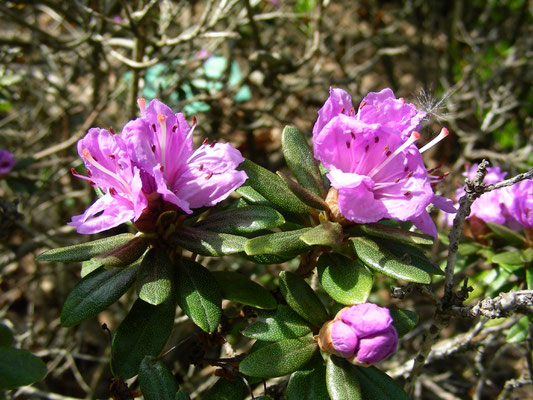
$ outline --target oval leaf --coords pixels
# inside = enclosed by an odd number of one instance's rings
[[[314,325],[318,327],[322,326],[329,318],[328,314],[323,304],[310,286],[306,283],[304,279],[294,273],[286,271],[282,271],[279,276],[279,286],[282,294],[288,305],[302,317]]]
[[[309,245],[325,245],[330,247],[334,247],[339,245],[343,240],[343,231],[342,227],[339,223],[327,221],[316,226],[299,237],[304,242]]]
[[[112,369],[114,373],[124,380],[128,379],[137,374],[141,362],[146,356],[155,357],[161,352],[167,341],[173,329],[176,306],[173,298],[170,298],[162,304],[155,306],[147,303],[140,299],[136,300],[131,309],[114,334],[112,342],[111,361]]]
[[[244,400],[246,393],[246,387],[241,377],[236,376],[231,380],[224,378],[220,378],[209,390],[201,399],[208,400]]]
[[[408,310],[398,309],[391,309],[390,312],[391,316],[393,319],[393,325],[397,332],[399,337],[401,337],[408,333],[415,327],[418,322],[418,318],[417,314],[413,312]]]
[[[129,242],[135,237],[133,234],[126,233],[85,243],[49,250],[42,253],[36,257],[36,261],[78,262],[88,260],[100,254],[108,252]]]
[[[145,237],[136,237],[124,245],[123,245],[106,253],[93,258],[94,261],[103,265],[110,267],[126,266],[137,260],[144,253],[148,246],[149,242]]]
[[[289,374],[299,369],[307,363],[313,356],[318,347],[317,343],[309,337],[298,339],[286,339],[263,347],[249,355],[240,363],[239,370],[242,374],[255,377],[270,378],[282,376]]]
[[[364,237],[352,237],[350,240],[356,253],[363,263],[369,267],[391,277],[409,282],[429,284],[432,281],[430,275],[425,271],[417,267],[406,262],[395,256],[383,246],[368,238]]]
[[[260,230],[273,228],[284,224],[285,220],[279,212],[270,207],[258,205],[250,205],[250,206],[227,210],[210,215],[206,218],[195,225],[195,227],[210,231],[234,234],[242,234],[254,232]]]
[[[278,232],[247,240],[244,249],[247,255],[252,255],[269,254],[281,257],[294,257],[309,250],[311,247],[301,240],[299,237],[313,228],[305,228],[284,232]]]
[[[395,227],[378,223],[371,223],[371,224],[360,225],[360,229],[369,235],[392,240],[398,242],[409,244],[432,245],[434,241],[433,237],[427,235],[405,230]]]
[[[383,372],[373,366],[366,368],[354,366],[356,375],[359,380],[364,400],[365,399],[396,400],[409,400],[408,396],[404,391],[393,379]]]
[[[42,360],[27,351],[8,347],[0,347],[0,389],[13,389],[17,387],[24,386],[40,380],[46,375],[46,366]]]
[[[321,284],[325,291],[336,301],[345,305],[350,305],[364,303],[367,299],[372,289],[373,279],[372,274],[359,260],[355,261],[342,255],[334,253],[325,253],[320,256],[317,264],[318,276]]]
[[[513,250],[500,253],[497,254],[492,257],[491,261],[498,264],[522,265],[529,262],[533,261],[533,248],[529,248],[523,251],[519,250]]]
[[[329,400],[330,398],[328,394],[325,377],[326,373],[325,368],[322,361],[321,365],[312,370],[294,372],[291,376],[286,391],[286,400]]]
[[[266,205],[268,206],[269,204],[268,200],[260,194],[254,189],[246,182],[242,185],[235,191],[240,194],[246,201],[253,204]]]
[[[395,242],[379,239],[375,241],[379,243],[397,257],[407,263],[415,266],[430,274],[437,275],[444,275],[444,271],[432,263],[421,250],[413,246],[402,243]]]
[[[174,400],[178,387],[172,374],[161,361],[152,362],[152,357],[146,356],[142,361],[139,368],[139,378],[138,376],[141,391],[145,400]]]
[[[249,160],[246,160],[240,164],[239,169],[244,170],[248,177],[247,184],[279,209],[292,214],[300,214],[304,215],[308,213],[309,209],[297,196],[293,194],[281,177],[256,164]]]
[[[286,161],[287,165],[298,181],[302,186],[317,196],[321,197],[325,197],[327,193],[318,166],[318,164],[314,157],[313,153],[304,136],[299,130],[292,126],[287,126],[283,129],[281,142],[283,154]]]
[[[213,332],[217,327],[220,321],[221,315],[221,291],[216,281],[209,271],[200,264],[190,260],[185,259],[181,259],[177,264],[176,280],[175,279],[178,304],[189,318],[198,326],[203,330],[209,333]]]
[[[526,242],[525,237],[513,230],[503,225],[491,222],[486,222],[486,225],[492,230],[495,235],[510,244],[513,244],[522,247]]]
[[[138,271],[137,286],[137,291],[139,298],[150,304],[155,305],[161,304],[171,295],[172,283],[174,272],[173,266],[166,252],[158,249],[152,248],[148,252],[143,259]]]
[[[276,311],[259,311],[257,321],[242,332],[243,335],[250,338],[266,341],[277,341],[285,339],[298,338],[306,335],[312,331],[308,323],[297,314],[289,307],[283,305],[279,305]]]
[[[262,286],[239,273],[230,271],[215,271],[210,273],[217,281],[222,293],[222,297],[229,300],[261,309],[275,309],[277,306],[277,302],[270,292]]]
[[[180,246],[194,253],[206,256],[220,256],[237,253],[244,251],[244,245],[247,239],[244,237],[223,233],[211,232],[201,229],[182,226],[171,236],[170,240],[172,244]]]
[[[328,204],[320,197],[309,191],[299,184],[286,176],[282,172],[278,171],[275,173],[282,178],[289,188],[302,202],[311,207],[316,209],[323,210],[329,210]]]
[[[346,361],[345,359],[331,355],[326,362],[326,380],[328,392],[332,400],[357,400],[368,399],[362,396],[359,381],[355,372],[355,366]],[[368,397],[369,399],[382,399],[378,397]]]
[[[70,293],[65,302],[61,314],[61,324],[66,327],[70,327],[95,316],[100,312],[108,307],[120,298],[131,286],[135,280],[139,263],[137,263],[127,268],[115,268],[108,270],[101,268],[91,273],[78,282]]]

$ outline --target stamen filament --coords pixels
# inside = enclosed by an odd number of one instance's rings
[[[145,111],[145,107],[146,101],[144,98],[140,98],[136,100],[139,107],[141,113],[141,117],[143,115]]]
[[[120,176],[113,172],[109,170],[97,162],[91,154],[88,148],[82,149],[82,156],[92,165],[97,169],[115,179],[122,185],[124,190],[129,194],[130,198],[133,198],[132,193],[129,186]]]
[[[159,123],[161,132],[160,148],[161,152],[161,160],[163,168],[165,167],[166,145],[166,136],[167,132],[166,125],[166,118],[163,114],[159,113],[157,116],[157,119]]]
[[[439,135],[432,140],[420,149],[419,148],[420,153],[423,153],[449,135],[449,131],[445,128],[443,127],[440,132]]]
[[[373,168],[368,175],[371,178],[375,176],[379,172],[395,158],[399,154],[409,146],[414,143],[420,138],[420,134],[416,131],[411,134],[408,140],[399,147],[391,154],[380,164]]]

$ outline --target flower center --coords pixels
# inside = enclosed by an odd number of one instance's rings
[[[117,180],[122,186],[124,190],[131,198],[133,198],[131,190],[129,186],[124,179],[117,174],[109,170],[99,163],[91,154],[88,148],[82,149],[82,156],[93,166],[100,171],[109,176]],[[110,193],[113,194],[111,191],[110,189]]]
[[[420,138],[420,134],[415,131],[411,135],[407,141],[405,142],[393,152],[389,154],[385,160],[380,164],[376,166],[369,172],[368,177],[372,178],[378,173],[386,166],[399,154],[409,146],[414,143]]]

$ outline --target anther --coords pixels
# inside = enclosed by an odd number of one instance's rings
[[[172,128],[172,133],[176,133],[175,132],[178,126],[176,123]]]
[[[400,179],[399,177],[395,179],[394,183],[399,183]]]
[[[389,151],[390,146],[388,144],[384,147],[383,152],[385,153]]]
[[[449,135],[449,131],[445,128],[443,127],[440,132],[439,135],[432,140],[420,149],[419,148],[420,154],[424,152],[435,145],[443,139]]]
[[[355,108],[352,106],[350,110],[350,112],[349,116],[354,116],[355,114]]]
[[[117,192],[114,188],[110,188],[109,191],[109,193],[113,196],[117,194]]]
[[[146,101],[144,98],[140,98],[136,100],[139,107],[142,116],[143,113],[144,114],[145,109],[145,105]]]
[[[408,191],[404,193],[405,198],[406,197],[409,197],[411,195],[411,191]]]
[[[153,145],[151,147],[152,152],[156,153],[155,152],[156,150],[156,146],[154,145]]]
[[[208,143],[209,139],[207,138],[206,137],[202,143],[202,145],[206,145]]]
[[[214,139],[210,145],[211,148],[213,148],[216,143],[216,139],[215,141]]]
[[[408,179],[413,175],[413,171],[409,171],[409,173],[404,177],[407,179]]]
[[[350,147],[350,143],[348,140],[346,143],[347,148],[349,149]]]
[[[71,168],[71,172],[73,175],[77,175],[77,171],[73,168]]]
[[[110,154],[109,153],[109,157],[111,160],[115,160],[116,157],[114,156],[116,155]]]
[[[209,172],[206,176],[205,179],[207,180],[209,179],[213,176],[213,172]]]
[[[112,126],[109,127],[109,131],[111,134],[115,134],[115,132]]]
[[[385,153],[386,157],[387,157],[391,155],[393,153],[389,150]]]
[[[341,112],[341,114],[344,114],[346,110],[345,107],[342,107]]]
[[[362,101],[359,107],[359,109],[362,109],[367,103],[366,99],[365,101]]]
[[[202,171],[204,167],[204,165],[202,164],[200,164],[199,169],[199,171]]]

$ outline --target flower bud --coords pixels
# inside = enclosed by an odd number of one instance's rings
[[[389,356],[395,352],[398,340],[397,330],[392,325],[392,318],[388,309],[369,303],[365,303],[345,308],[338,312],[334,320],[326,322],[321,329],[317,340],[322,351],[344,358],[356,365],[367,366],[378,362]]]

